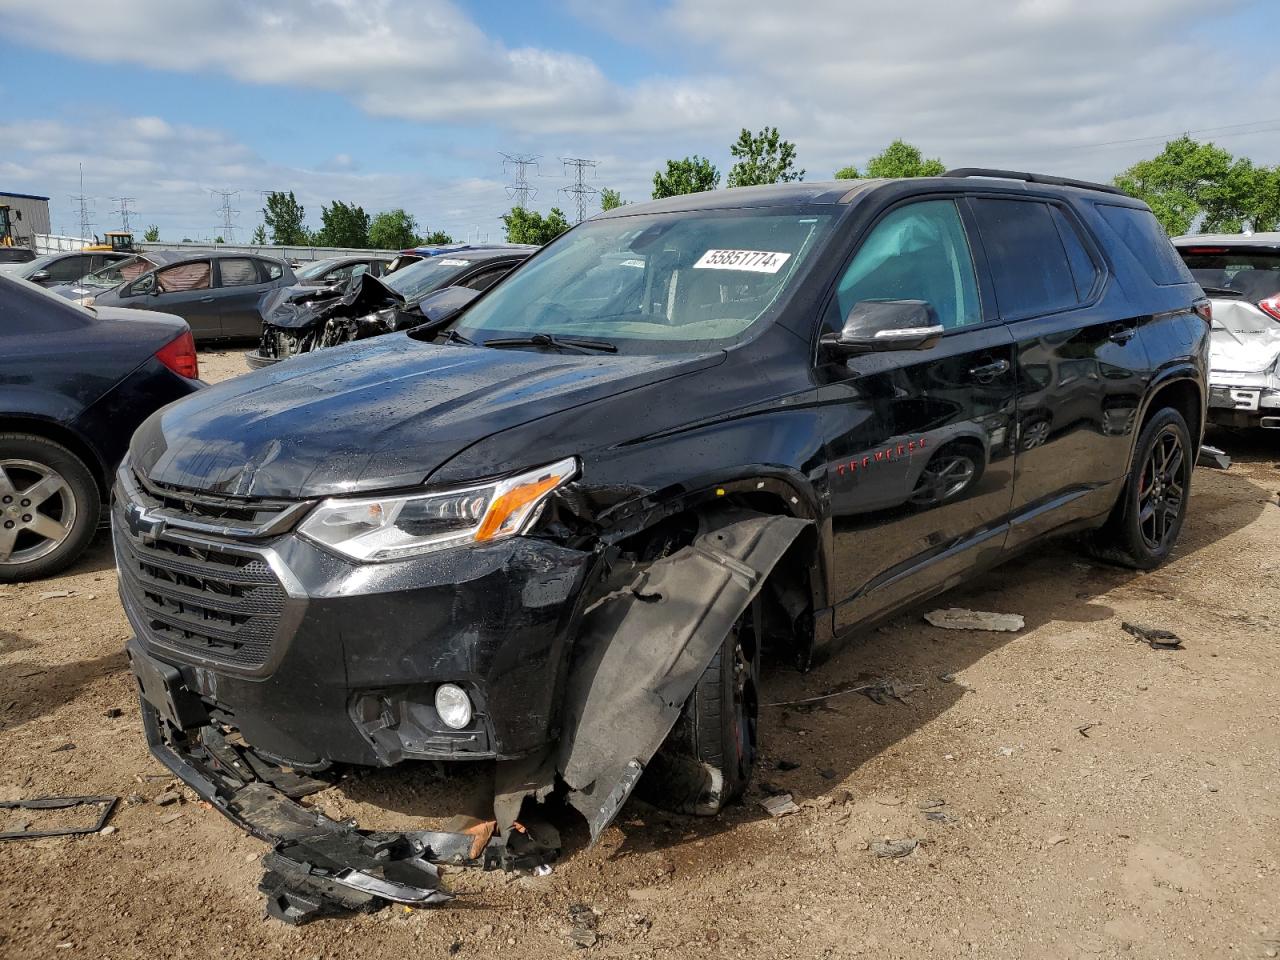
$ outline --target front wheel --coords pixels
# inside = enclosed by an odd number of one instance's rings
[[[1093,536],[1093,552],[1102,559],[1140,570],[1153,570],[1167,559],[1178,539],[1186,515],[1194,457],[1189,430],[1181,414],[1172,408],[1162,408],[1145,425],[1139,438],[1132,466],[1120,499],[1106,525]]]
[[[718,813],[725,805],[742,795],[749,783],[757,751],[759,652],[749,610],[734,626],[704,672],[662,747],[651,761],[640,786],[640,796],[655,805],[678,812],[710,816]]]

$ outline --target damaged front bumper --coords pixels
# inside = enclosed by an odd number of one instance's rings
[[[375,910],[389,902],[421,908],[453,899],[441,882],[438,864],[506,871],[543,867],[558,856],[559,837],[549,826],[522,827],[503,838],[495,833],[492,821],[461,830],[382,832],[361,830],[349,822],[339,822],[298,801],[330,785],[326,782],[279,767],[211,722],[184,732],[177,725],[185,719],[169,710],[190,711],[198,699],[185,687],[177,670],[152,664],[143,668],[142,720],[151,752],[204,800],[249,833],[273,845],[263,862],[267,871],[258,887],[266,897],[267,914],[294,925],[329,914]]]

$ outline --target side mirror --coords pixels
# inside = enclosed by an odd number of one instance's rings
[[[851,310],[840,333],[824,335],[822,342],[824,349],[837,356],[846,356],[870,352],[931,349],[946,332],[930,303],[920,300],[870,300],[857,302]]]
[[[51,279],[51,274],[46,270],[42,269],[34,272],[28,278],[31,282],[40,283],[45,282]]]
[[[158,286],[153,284],[147,291],[150,296],[155,297],[159,296],[161,291]]]

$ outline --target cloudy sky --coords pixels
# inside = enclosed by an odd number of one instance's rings
[[[50,195],[55,230],[75,232],[81,162],[96,232],[120,225],[113,197],[134,197],[135,224],[158,223],[166,240],[223,233],[211,189],[237,190],[237,240],[260,223],[261,190],[293,189],[316,227],[321,204],[339,198],[373,211],[403,205],[424,225],[467,239],[501,237],[500,213],[509,206],[501,152],[540,155],[532,207],[571,209],[561,157],[598,160],[593,186],[619,188],[627,200],[648,198],[653,171],[667,158],[700,152],[728,171],[728,146],[740,128],[776,125],[795,143],[808,180],[825,178],[845,163],[861,163],[899,135],[950,165],[1000,166],[1103,179],[1161,147],[1165,138],[1187,130],[1264,164],[1280,163],[1280,108],[1266,91],[1280,90],[1275,45],[1280,29],[1278,0],[826,0],[663,0],[475,0],[219,0],[0,0],[0,190]]]

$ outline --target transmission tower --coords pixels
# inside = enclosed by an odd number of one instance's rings
[[[565,174],[573,176],[574,182],[567,186],[560,188],[561,192],[573,195],[576,199],[577,215],[575,222],[581,222],[586,216],[589,198],[599,194],[599,190],[586,184],[585,179],[586,173],[590,170],[594,176],[594,170],[599,161],[577,158],[562,158]]]
[[[110,199],[119,206],[119,211],[122,223],[122,228],[124,232],[130,232],[130,216],[131,212],[129,208],[130,204],[136,203],[136,198],[128,197],[116,197]]]
[[[235,225],[234,218],[238,216],[240,211],[232,208],[232,198],[238,198],[240,191],[230,190],[210,190],[211,195],[221,198],[221,203],[215,212],[222,218],[222,230],[221,235],[226,243],[234,243],[234,237]]]
[[[502,153],[504,173],[513,169],[514,181],[506,187],[508,197],[512,199],[517,207],[526,208],[529,200],[535,198],[538,190],[528,183],[527,172],[530,167],[537,168],[540,157],[536,155],[518,154],[514,155]]]
[[[80,194],[70,198],[79,204],[80,238],[86,240],[93,236],[91,229],[94,223],[90,220],[91,212],[88,204],[93,198],[84,195],[83,166],[80,163]]]

